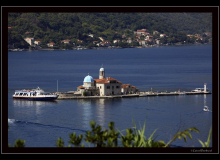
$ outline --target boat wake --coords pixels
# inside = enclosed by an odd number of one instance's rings
[[[14,119],[8,119],[8,123],[12,124],[15,123],[16,120]]]
[[[66,127],[54,125],[44,124],[32,122],[22,121],[17,120],[13,119],[8,119],[8,123],[11,124],[19,123],[20,124],[26,124],[35,125],[47,127],[50,127],[54,129],[58,129],[56,128],[63,129],[73,130],[77,131],[86,132],[86,130],[78,129],[76,128]]]

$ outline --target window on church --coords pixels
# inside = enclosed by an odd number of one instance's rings
[[[107,86],[107,89],[110,89],[110,86]]]

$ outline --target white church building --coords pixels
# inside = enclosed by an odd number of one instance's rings
[[[87,96],[93,96],[97,95],[102,96],[119,95],[122,95],[120,94],[124,93],[124,89],[122,89],[122,82],[118,81],[118,80],[111,77],[105,77],[105,70],[102,65],[99,71],[99,79],[93,79],[93,77],[88,74],[84,79],[83,84],[83,85],[77,87],[77,92],[75,92],[75,94]],[[131,89],[135,91],[137,90],[136,87]]]

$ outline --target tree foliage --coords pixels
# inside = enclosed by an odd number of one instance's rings
[[[187,141],[187,137],[192,140],[192,137],[191,132],[194,132],[199,133],[198,129],[194,127],[192,127],[183,131],[180,131],[176,133],[170,141],[166,143],[162,140],[160,140],[156,141],[156,137],[155,134],[157,130],[157,128],[147,139],[145,135],[146,121],[145,122],[142,128],[138,129],[135,122],[133,120],[134,127],[126,129],[126,134],[121,133],[123,132],[115,129],[114,122],[110,122],[108,125],[109,129],[104,129],[99,125],[97,125],[93,120],[91,121],[90,122],[91,130],[86,132],[85,135],[80,134],[78,137],[74,131],[74,133],[70,133],[69,136],[70,140],[68,141],[69,145],[66,147],[71,147],[71,145],[75,146],[76,147],[85,147],[85,145],[81,143],[83,140],[89,144],[93,144],[93,147],[170,147],[170,146],[176,139],[180,139],[181,141],[183,138],[186,143]],[[202,141],[198,139],[202,147],[209,147],[210,145],[212,132],[212,128],[211,126],[208,137],[206,142],[202,142]],[[14,147],[21,147],[25,147],[25,141],[19,139],[15,141],[15,143]],[[55,144],[56,147],[64,147],[64,143],[63,138],[59,137]],[[8,147],[13,147],[9,143]]]
[[[201,34],[204,32],[212,32],[212,13],[50,13],[52,12],[44,13],[32,13],[8,13],[8,26],[12,27],[13,31],[9,33],[9,37],[8,43],[11,44],[20,43],[21,41],[23,47],[27,47],[25,43],[21,40],[21,36],[23,38],[31,35],[25,35],[26,31],[30,32],[35,39],[41,40],[44,45],[47,43],[52,42],[59,44],[61,40],[66,39],[72,39],[74,40],[79,39],[84,41],[85,45],[89,45],[95,39],[87,36],[89,33],[93,33],[97,37],[102,36],[106,38],[106,40],[112,41],[114,39],[121,39],[121,36],[124,34],[133,38],[135,37],[133,33],[134,30],[145,28],[151,33],[155,30],[165,34],[169,37],[166,41],[178,42],[187,40],[186,34],[194,34],[196,33]]]

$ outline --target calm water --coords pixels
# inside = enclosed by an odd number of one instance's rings
[[[208,89],[212,91],[212,45],[204,45],[202,46],[189,46],[167,47],[136,49],[89,50],[46,51],[34,51],[8,52],[8,118],[9,120],[8,143],[13,144],[16,139],[24,139],[26,147],[54,147],[56,139],[61,136],[64,140],[64,145],[68,146],[69,137],[69,133],[83,134],[90,129],[89,121],[93,120],[107,129],[109,121],[114,121],[116,129],[122,130],[133,127],[132,118],[134,119],[137,125],[142,127],[146,119],[146,136],[149,137],[152,132],[156,129],[157,140],[163,140],[167,143],[177,131],[186,129],[190,127],[195,127],[199,129],[200,133],[192,133],[193,141],[188,140],[186,144],[183,140],[176,140],[172,145],[188,147],[200,147],[199,139],[206,142],[208,133],[212,123],[212,112],[204,112],[203,108],[206,104],[212,111],[212,95],[191,95],[156,97],[145,97],[117,99],[77,100],[58,100],[54,102],[27,101],[13,100],[12,95],[16,89],[29,89],[39,87],[49,92],[57,92],[57,80],[59,80],[59,91],[63,92],[76,90],[77,87],[83,84],[83,78],[89,74],[95,79],[98,78],[99,70],[102,64],[104,65],[106,76],[112,77],[120,81],[124,84],[130,83],[138,88],[142,91],[148,91],[152,87],[154,91],[176,91],[179,89],[182,91],[190,91],[195,88],[203,87],[206,81]]]

